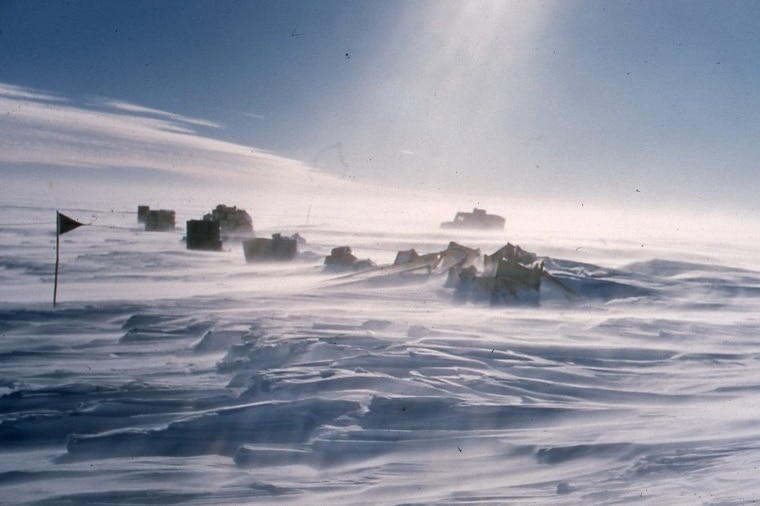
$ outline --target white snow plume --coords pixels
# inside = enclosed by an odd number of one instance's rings
[[[0,166],[9,177],[22,175],[32,167],[47,167],[49,179],[65,179],[72,169],[86,169],[92,184],[113,182],[114,171],[121,171],[122,177],[116,181],[122,185],[127,181],[139,183],[146,173],[162,174],[186,187],[190,181],[210,185],[235,183],[242,186],[257,184],[256,191],[263,194],[304,185],[317,185],[327,188],[341,185],[340,179],[327,177],[294,160],[288,159],[263,150],[214,139],[198,130],[214,131],[224,127],[207,121],[178,115],[116,100],[96,100],[80,103],[22,88],[0,84]]]

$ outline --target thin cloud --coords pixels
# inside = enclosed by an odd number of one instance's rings
[[[261,120],[266,119],[266,116],[260,114],[244,112],[239,113],[243,116],[255,119],[257,119]]]
[[[221,124],[203,119],[194,118],[186,116],[146,107],[119,100],[108,99],[102,102],[103,106],[111,108],[117,111],[127,112],[132,114],[163,119],[174,122],[196,126],[214,128],[222,128]]]
[[[0,83],[0,97],[14,100],[35,101],[39,102],[60,103],[65,101],[63,98],[42,92],[8,84]]]

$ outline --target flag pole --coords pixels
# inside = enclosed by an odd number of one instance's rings
[[[58,211],[56,213],[56,253],[55,272],[54,281],[53,304],[54,308],[56,304],[57,290],[58,279],[59,261],[59,253],[60,221],[60,217]]]

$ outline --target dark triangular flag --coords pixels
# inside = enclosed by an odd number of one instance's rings
[[[83,224],[57,211],[57,226],[58,234],[63,234],[73,230],[83,225]]]

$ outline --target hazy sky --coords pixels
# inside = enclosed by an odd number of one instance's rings
[[[494,193],[505,196],[561,198],[568,201],[639,202],[646,206],[675,204],[754,208],[760,175],[755,166],[760,152],[760,3],[753,1],[596,1],[588,0],[506,1],[222,1],[0,1],[0,84],[52,95],[92,110],[94,104],[130,104],[196,119],[191,128],[214,138],[274,152],[349,178],[436,189]],[[5,110],[6,131],[14,121]]]

